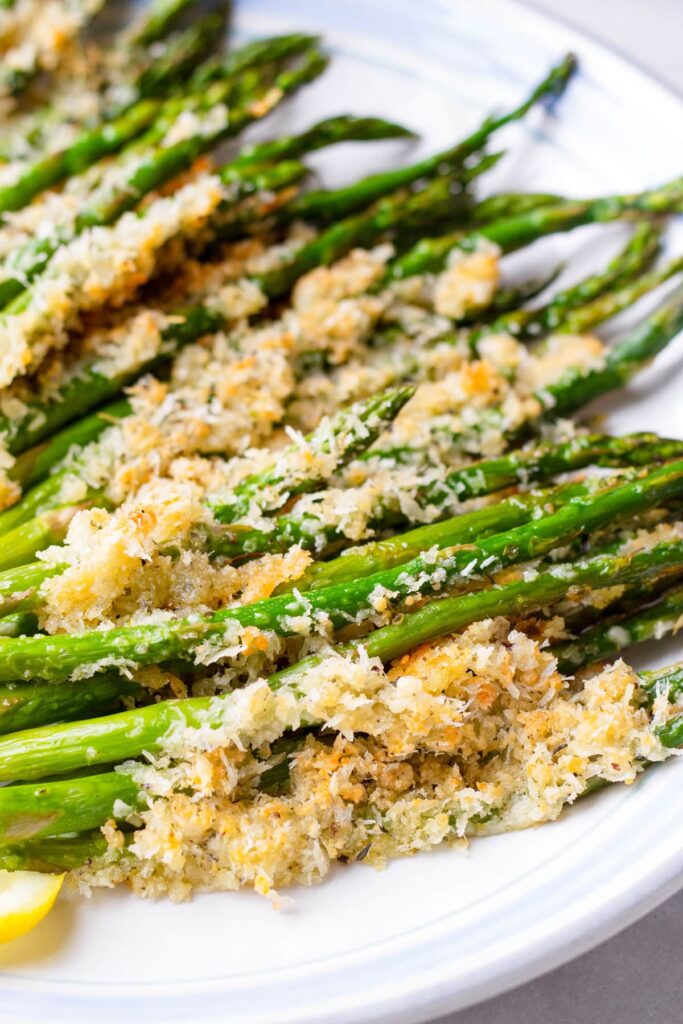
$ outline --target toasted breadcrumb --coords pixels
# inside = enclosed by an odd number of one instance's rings
[[[594,780],[633,782],[643,759],[659,760],[667,755],[655,737],[649,715],[639,707],[637,676],[621,661],[590,677],[580,692],[572,694],[548,653],[502,618],[475,623],[462,634],[426,645],[385,669],[373,659],[328,658],[297,681],[296,692],[286,687],[276,693],[258,681],[235,693],[227,704],[222,727],[176,730],[168,736],[167,751],[152,764],[125,765],[151,801],[124,862],[94,864],[76,874],[80,886],[107,884],[124,874],[138,894],[185,899],[197,890],[250,887],[267,896],[283,886],[320,882],[335,862],[364,859],[373,864],[478,834],[525,827],[553,819]],[[325,726],[324,731],[303,738],[292,750],[287,788],[277,796],[258,789],[271,764],[278,764],[277,738],[305,720]]]

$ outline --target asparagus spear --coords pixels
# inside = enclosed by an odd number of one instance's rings
[[[509,445],[516,445],[545,422],[577,411],[593,400],[626,384],[655,358],[683,328],[683,288],[679,288],[660,308],[609,350],[602,367],[586,370],[582,367],[570,367],[553,383],[536,393],[539,412],[514,430],[508,429],[503,412],[495,409],[486,410],[485,421],[489,428],[497,425]],[[367,454],[392,459],[404,456],[405,450],[384,449]],[[463,440],[453,434],[452,441],[456,443]]]
[[[268,113],[285,98],[318,77],[327,67],[327,59],[316,48],[306,51],[296,66],[279,71],[271,82],[269,74],[258,73],[256,86],[226,108],[226,118],[215,127],[202,125],[197,133],[176,143],[143,150],[139,160],[134,162],[125,183],[108,186],[96,193],[77,219],[76,230],[81,231],[88,227],[111,223],[124,212],[136,206],[143,197],[192,167],[197,158],[223,141],[236,135]],[[234,89],[233,77],[227,76],[210,88],[211,101],[207,104],[207,112],[220,104],[231,100]]]
[[[420,229],[440,215],[462,219],[469,211],[469,198],[466,192],[454,193],[451,177],[435,179],[417,194],[411,194],[401,189],[378,200],[366,210],[344,218],[298,249],[278,267],[254,278],[262,291],[273,299],[287,293],[298,278],[316,266],[328,266],[356,246],[369,247],[385,234],[400,231]],[[470,178],[490,166],[490,160],[485,159],[464,177]]]
[[[683,271],[683,256],[673,259],[663,266],[641,275],[634,280],[625,284],[621,287],[596,298],[592,301],[567,313],[564,320],[556,333],[580,334],[589,331],[599,324],[617,315],[634,304],[640,298]]]
[[[164,96],[177,82],[184,80],[191,71],[203,60],[212,48],[223,29],[223,18],[219,15],[209,15],[198,21],[176,37],[170,39],[159,56],[152,60],[139,74],[133,88],[133,97],[127,99],[126,108],[139,99],[150,97]],[[122,112],[114,110],[113,115]]]
[[[591,434],[560,445],[544,445],[512,453],[499,459],[484,461],[453,472],[444,481],[418,491],[414,500],[437,508],[497,491],[521,482],[546,479],[593,464],[606,467],[647,466],[683,455],[683,442],[662,440],[655,435],[639,434],[616,438]],[[305,591],[353,580],[398,565],[435,546],[442,548],[464,543],[509,529],[529,520],[541,509],[548,511],[577,493],[591,493],[588,484],[572,484],[549,491],[517,494],[491,506],[351,550],[331,562],[315,563],[293,584],[279,588],[278,592]],[[235,524],[219,531],[209,531],[203,542],[214,556],[234,558],[261,552],[285,551],[294,545],[328,553],[343,539],[343,534],[309,514],[297,515],[296,510],[274,518],[271,531]],[[5,546],[8,552],[26,552],[21,562],[17,554],[15,565],[23,567],[16,572],[0,572],[0,610],[17,607],[15,595],[19,595],[22,610],[40,606],[39,584],[62,570],[61,566],[36,565],[36,575],[27,580],[26,571],[33,536],[40,537],[41,522],[51,514],[46,513],[29,522],[26,537],[20,527],[6,535]],[[379,505],[373,525],[394,526],[403,520],[396,510]],[[63,509],[65,532],[73,510]],[[55,527],[47,544],[59,541]]]
[[[233,188],[229,208],[242,198],[241,189],[273,191],[292,183],[295,178],[287,169],[295,167],[294,158],[327,146],[347,141],[365,141],[398,137],[409,133],[402,127],[378,118],[355,118],[349,115],[323,120],[300,135],[253,145],[236,159],[223,167],[220,173],[222,180]],[[57,250],[89,227],[110,225],[125,210],[135,205],[140,196],[163,184],[164,178],[182,168],[174,158],[168,163],[169,146],[162,152],[169,166],[160,163],[160,151],[145,156],[130,171],[127,182],[117,185],[115,192],[98,193],[79,215],[72,227],[60,226],[53,233],[30,240],[5,259],[3,277],[0,281],[0,306],[4,306],[23,291],[27,285],[43,270]],[[174,148],[186,164],[190,160],[195,140],[187,140]],[[239,129],[240,115],[239,110],[232,115],[234,129]],[[283,162],[273,167],[267,166],[275,157]],[[154,167],[155,180],[149,178],[149,163]],[[206,144],[211,145],[211,136],[204,133]],[[250,101],[243,106],[249,111]]]
[[[97,439],[104,430],[130,413],[131,407],[127,399],[121,399],[80,420],[54,435],[50,440],[25,452],[17,461],[11,472],[15,480],[27,486],[35,481],[41,481],[31,488],[19,503],[0,513],[0,532],[7,532],[43,513],[55,508],[63,503],[60,498],[61,488],[69,471],[65,469],[48,475],[53,467],[66,457],[72,448],[77,449]],[[102,504],[103,496],[98,492],[92,491],[87,498]]]
[[[372,117],[357,117],[353,115],[336,115],[318,122],[299,135],[282,136],[275,139],[253,143],[243,147],[239,154],[227,165],[235,169],[251,164],[262,164],[287,159],[297,158],[313,151],[343,142],[380,140],[414,136],[412,132],[403,126],[382,118]]]
[[[607,660],[617,655],[625,648],[653,639],[659,639],[677,628],[683,614],[683,588],[679,585],[669,590],[653,604],[630,615],[610,617],[578,635],[575,639],[556,645],[552,650],[558,660],[560,671],[569,673],[594,662]]]
[[[499,458],[480,461],[454,470],[443,479],[417,489],[412,498],[422,509],[432,509],[435,519],[463,501],[490,494],[521,483],[547,480],[561,473],[574,471],[590,465],[605,467],[646,466],[680,456],[683,452],[683,442],[663,440],[652,434],[638,434],[616,437],[595,434],[580,436],[561,444],[537,444],[529,448],[515,450]],[[261,552],[286,550],[295,543],[320,552],[326,552],[344,538],[338,529],[324,525],[312,512],[298,512],[296,507],[274,519],[270,530],[235,525],[209,538],[206,543],[217,554],[232,558]],[[335,562],[311,566],[297,584],[300,590],[324,584],[313,581],[327,579],[330,572],[341,573],[334,581],[350,578],[351,564],[360,564],[350,552]],[[400,523],[403,519],[394,506],[380,501],[373,513],[371,526],[378,528]],[[365,553],[371,558],[376,545],[370,543],[359,550],[358,559]],[[390,541],[377,542],[376,549],[382,552]],[[425,551],[432,544],[424,543]]]
[[[322,474],[331,472],[373,443],[414,393],[410,386],[389,390],[342,411],[329,422],[325,422],[306,440],[306,449],[311,455],[332,456],[321,469]],[[60,491],[68,469],[48,477],[30,491],[20,504],[5,511],[0,517],[0,526],[5,528],[5,559],[0,558],[0,570],[23,564],[44,545],[41,539],[50,537],[49,544],[63,537],[76,509],[51,512],[60,502]],[[241,509],[240,514],[253,506],[265,509],[269,502],[276,505],[290,494],[300,494],[318,488],[325,477],[311,475],[309,464],[302,465],[299,446],[294,445],[284,453],[274,469],[246,479],[235,489],[235,501],[216,502],[215,515],[230,516],[230,509]],[[102,427],[128,414],[130,407],[124,399],[62,431],[37,452],[32,450],[19,460],[18,467],[24,480],[43,473],[45,466],[65,455],[70,448],[86,442],[99,433]],[[107,503],[99,492],[91,491],[87,499],[100,505]]]
[[[639,674],[646,704],[652,702],[659,693],[667,694],[669,701],[673,702],[678,700],[683,692],[683,663],[679,662],[665,668],[652,671],[644,671]],[[671,717],[668,721],[656,730],[663,745],[670,748],[675,748],[683,745],[683,715],[679,712]]]
[[[287,212],[288,217],[300,217],[330,223],[358,208],[365,206],[390,192],[436,173],[444,166],[455,167],[462,164],[467,157],[482,149],[493,133],[511,122],[521,119],[539,102],[552,102],[561,95],[576,69],[576,59],[568,54],[544,79],[521,105],[502,115],[487,117],[475,132],[456,145],[408,167],[373,175],[333,194],[324,191],[309,193],[291,205]]]
[[[528,521],[541,512],[557,510],[561,503],[576,495],[591,493],[591,484],[577,483],[543,491],[519,494],[493,505],[461,515],[437,524],[420,527],[405,533],[349,551],[333,561],[313,564],[294,584],[281,586],[276,593],[288,593],[295,589],[301,592],[351,581],[406,563],[427,550],[463,544],[509,529]],[[23,612],[39,608],[42,603],[40,587],[44,581],[59,574],[67,566],[43,562],[29,563],[28,555],[22,563],[17,560],[16,568],[0,571],[0,612],[19,609]],[[210,534],[206,537],[206,547],[215,555],[223,555],[228,552],[248,553],[249,545],[233,542],[232,546],[220,535]],[[303,527],[285,536],[278,531],[279,550],[286,550],[296,543],[308,548],[316,534],[306,534]],[[238,537],[260,532],[232,527]],[[49,542],[58,542],[54,536]]]
[[[623,339],[609,349],[603,367],[585,371],[569,369],[556,383],[550,385],[538,397],[547,416],[557,417],[569,414],[586,405],[597,397],[627,384],[637,372],[654,359],[683,328],[683,288],[678,288],[671,298]]]
[[[629,555],[598,555],[573,563],[558,565],[534,578],[467,594],[430,602],[418,611],[403,616],[399,622],[374,631],[367,637],[341,650],[350,653],[361,643],[370,656],[387,661],[400,656],[421,643],[464,628],[472,622],[498,615],[517,616],[549,605],[561,599],[573,588],[599,588],[643,580],[659,574],[664,568],[683,563],[683,542],[661,544]],[[160,749],[170,729],[183,727],[220,726],[234,696],[226,696],[169,701],[92,720],[28,730],[0,740],[0,780],[31,779],[78,770],[89,765],[118,763]],[[320,662],[320,656],[313,656],[270,677],[269,683],[273,689],[288,685],[295,694],[302,672]]]
[[[683,328],[683,289],[680,289],[657,311],[643,322],[630,334],[609,351],[604,367],[587,371],[570,369],[554,384],[547,387],[537,396],[545,416],[564,415],[577,409],[600,395],[628,382],[636,372],[652,360]],[[0,531],[12,529],[58,503],[60,480],[58,474],[30,493],[16,506],[0,514]],[[515,432],[518,438],[528,432],[535,424],[531,421]],[[512,444],[516,437],[512,434],[509,439]]]
[[[0,619],[0,636],[16,637],[21,636],[34,635],[38,630],[38,620],[35,614],[28,611],[8,615]]]
[[[0,416],[0,428],[4,427],[7,448],[15,455],[50,433],[66,419],[70,418],[114,394],[136,374],[154,366],[154,362],[131,369],[130,378],[127,373],[110,379],[84,368],[77,382],[73,382],[57,392],[52,403],[47,408],[43,402],[29,403],[25,416],[12,422]],[[638,266],[636,254],[645,260],[651,257],[653,243],[657,235],[651,225],[645,223],[621,256],[602,274],[595,275],[554,299],[540,311],[525,311],[501,317],[492,324],[474,332],[470,338],[473,349],[482,335],[490,332],[511,331],[518,334],[522,324],[536,332],[557,322],[555,308],[567,310],[585,295],[598,295],[600,288],[618,275],[622,281]],[[185,324],[174,324],[163,333],[163,341],[170,344],[171,351],[206,332],[217,329],[223,322],[206,307],[196,306],[178,315],[185,317]],[[285,141],[287,155],[296,155],[305,138],[309,147],[321,145],[323,137],[339,139],[338,131],[344,131],[344,122],[350,135],[359,138],[364,131],[364,119],[355,126],[344,118],[322,123],[300,136]],[[25,488],[37,483],[57,460],[40,451],[40,456],[31,472],[26,472],[23,466],[33,466],[35,456],[30,456],[16,468],[14,477]],[[599,317],[624,306],[638,294],[640,285],[635,291],[618,294],[611,306],[605,304],[585,317],[593,322]],[[280,152],[285,152],[284,147],[277,142],[255,145],[245,155],[246,162],[265,156],[272,145],[279,146]],[[497,306],[520,300],[519,290],[513,288],[510,295],[502,294]],[[103,421],[91,419],[89,424],[95,428],[90,439],[94,439]],[[642,284],[642,290],[660,282],[652,277]],[[523,298],[527,297],[546,282],[536,282]],[[375,137],[384,131],[384,123],[380,122]],[[677,268],[671,267],[662,273],[662,279]],[[242,156],[230,166],[244,163]],[[65,451],[74,443],[69,439]],[[393,125],[386,128],[387,133],[392,132]],[[371,119],[370,131],[375,129]]]
[[[100,857],[108,851],[107,843],[99,829],[79,836],[59,837],[7,846],[0,851],[0,868],[4,870],[26,870],[61,873],[81,866],[90,860]]]
[[[0,733],[4,734],[57,722],[77,720],[85,716],[95,717],[123,710],[127,699],[144,696],[146,691],[141,686],[119,674],[110,672],[100,674],[72,685],[57,687],[50,683],[8,685],[0,689]],[[31,629],[32,623],[27,614],[12,616],[10,624],[18,635],[17,629]]]
[[[343,410],[330,420],[324,420],[305,441],[306,465],[302,467],[302,445],[295,444],[285,451],[274,466],[246,478],[235,486],[230,497],[223,500],[215,499],[210,506],[216,519],[222,522],[231,522],[253,510],[271,512],[282,506],[290,497],[317,489],[324,480],[323,473],[330,474],[368,447],[388,425],[415,392],[410,386],[387,391]],[[326,455],[332,456],[318,472],[310,473],[310,460]]]
[[[280,62],[284,59],[303,53],[316,45],[319,41],[319,36],[299,33],[291,33],[255,40],[226,55],[220,55],[202,64],[191,77],[189,85],[194,90],[201,91],[208,85],[227,76],[236,76],[251,68]]]
[[[69,792],[72,796],[71,804],[79,809],[67,820],[76,828],[84,821],[95,827],[114,815],[114,800],[128,794],[129,807],[145,807],[145,796],[140,790],[130,788],[131,780],[122,772],[114,772],[61,782],[43,783],[39,790],[47,792],[44,807],[59,806],[58,798]],[[99,833],[85,832],[72,838],[46,838],[5,846],[0,856],[0,864],[9,869],[58,870],[70,869],[106,852],[106,842]],[[4,842],[12,842],[15,829],[22,835],[30,828],[30,808],[35,805],[36,787],[30,783],[0,790],[0,820]],[[656,671],[639,673],[643,704],[649,708],[659,693],[665,693],[670,702],[674,702],[683,691],[683,662]],[[683,715],[678,714],[657,729],[663,744],[670,747],[680,746],[683,741]],[[386,660],[400,655],[402,649],[394,640],[385,640],[375,644],[378,656]],[[49,816],[41,810],[35,826],[39,834],[48,835],[64,825],[62,817],[54,827],[45,819]],[[294,671],[301,672],[303,665],[289,671],[287,679],[272,677],[271,685],[274,689],[296,678]],[[205,714],[219,725],[221,709],[215,701],[210,708],[207,702]],[[159,741],[149,723],[145,722],[149,737]],[[135,724],[130,716],[128,722],[119,724],[132,730]],[[122,716],[112,716],[107,741],[112,742],[112,718]],[[588,791],[592,791],[603,783],[596,779]],[[119,734],[114,741],[120,749],[122,742]],[[189,714],[187,725],[193,725],[193,715]],[[77,741],[75,736],[69,738],[73,747]],[[12,794],[5,805],[4,798],[6,793]],[[132,737],[127,750],[133,749]]]
[[[186,11],[195,4],[195,0],[155,0],[131,28],[129,35],[130,44],[140,47],[148,47],[167,35]]]
[[[450,253],[455,250],[470,251],[476,248],[482,238],[499,245],[503,252],[512,252],[546,235],[566,231],[585,224],[610,222],[630,214],[659,214],[679,211],[683,206],[683,179],[677,179],[656,189],[635,194],[610,196],[591,200],[569,200],[554,206],[542,206],[519,216],[501,219],[485,226],[472,233],[457,232],[434,238],[425,238],[390,265],[384,278],[375,286],[378,290],[393,281],[419,274],[438,272],[443,269]]]
[[[122,114],[138,101],[145,98],[162,96],[177,85],[193,67],[203,59],[216,41],[217,22],[223,21],[210,14],[167,42],[160,53],[150,53],[132,83],[124,89],[123,99],[119,88],[108,86],[102,97],[98,121],[110,120]],[[19,117],[8,126],[8,135],[0,145],[0,158],[7,160],[25,159],[49,148],[51,130],[63,127],[65,116],[74,133],[87,127],[87,120],[75,118],[68,108],[69,92],[65,97],[58,94],[56,99]]]
[[[609,487],[589,497],[576,496],[555,513],[468,546],[435,553],[430,551],[403,565],[347,583],[291,596],[286,594],[253,604],[167,622],[66,636],[41,636],[0,640],[0,681],[66,679],[84,666],[93,666],[111,656],[129,664],[146,665],[177,659],[186,660],[197,644],[224,639],[227,622],[275,632],[280,635],[289,636],[304,616],[338,629],[371,613],[382,594],[394,603],[487,578],[504,567],[537,558],[587,531],[654,507],[683,491],[683,459],[616,487]]]
[[[0,843],[9,843],[95,828],[114,815],[114,804],[121,800],[132,808],[144,807],[144,798],[131,778],[123,773],[112,772],[77,779],[30,786],[9,787],[3,794],[3,806],[0,821]]]
[[[0,615],[7,617],[10,613],[29,613],[39,606],[37,592],[44,581],[64,571],[66,565],[50,565],[41,561],[38,561],[0,573]]]
[[[4,212],[21,209],[41,192],[67,178],[84,170],[105,156],[114,153],[139,134],[152,123],[160,111],[162,101],[151,99],[141,100],[114,120],[104,125],[83,131],[71,145],[65,149],[37,160],[24,171],[15,183],[0,188],[0,212]]]
[[[575,496],[592,493],[591,483],[569,484],[546,490],[517,494],[488,506],[433,524],[427,525],[346,551],[340,556],[330,561],[314,563],[293,583],[280,586],[275,593],[303,592],[353,581],[406,563],[428,551],[475,543],[489,536],[507,531],[528,522],[537,516],[557,511],[563,503]]]
[[[4,538],[3,549],[0,555],[0,572],[24,565],[33,560],[38,552],[54,544],[59,544],[64,540],[70,523],[76,513],[88,505],[82,504],[53,510],[38,516],[15,531],[10,531]]]
[[[535,480],[545,480],[553,476],[594,465],[604,467],[645,466],[679,457],[683,441],[663,439],[654,434],[643,433],[615,437],[590,433],[559,444],[536,444],[529,448],[512,451],[496,459],[484,460],[452,471],[442,480],[426,486],[421,492],[418,499],[422,505],[444,505],[455,498],[460,501],[489,494],[507,487]]]
[[[555,294],[540,315],[536,315],[532,324],[524,324],[525,335],[530,336],[563,329],[572,311],[589,303],[616,287],[621,288],[648,269],[660,251],[661,231],[655,223],[645,221],[637,225],[632,235],[621,252],[609,262],[606,268]]]

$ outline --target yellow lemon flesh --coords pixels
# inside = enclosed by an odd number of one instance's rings
[[[6,943],[28,932],[40,922],[51,909],[61,888],[64,875],[53,875],[27,871],[11,871],[0,870],[0,943]]]

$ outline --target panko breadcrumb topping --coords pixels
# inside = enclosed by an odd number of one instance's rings
[[[385,668],[375,659],[332,656],[275,693],[261,679],[236,690],[226,706],[221,727],[172,730],[163,753],[148,763],[130,763],[119,770],[130,773],[146,794],[150,806],[130,817],[140,827],[122,859],[105,858],[76,873],[77,884],[85,889],[126,878],[138,894],[183,900],[199,889],[235,889],[246,885],[265,895],[293,883],[312,884],[321,880],[335,863],[361,859],[380,867],[386,860],[473,836],[553,820],[587,788],[600,780],[633,782],[643,761],[665,757],[647,712],[639,706],[637,676],[621,661],[590,677],[578,692],[558,673],[554,658],[503,618],[477,622],[462,633],[422,647]],[[280,753],[278,743],[302,724],[317,726]],[[121,832],[106,832],[112,852],[121,846]]]

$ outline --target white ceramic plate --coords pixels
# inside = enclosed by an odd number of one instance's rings
[[[183,1021],[264,1024],[412,1022],[467,1005],[552,968],[620,929],[679,887],[683,865],[683,763],[669,763],[643,777],[635,787],[607,791],[575,807],[556,825],[474,842],[467,857],[446,850],[394,864],[381,874],[361,866],[337,871],[318,889],[295,892],[294,909],[282,914],[251,893],[204,896],[182,906],[139,902],[125,892],[100,892],[90,901],[65,900],[35,933],[1,950],[0,1019],[5,1022],[110,1024]],[[496,173],[497,185],[587,194],[652,185],[680,173],[683,104],[641,73],[587,39],[508,0],[247,0],[237,8],[237,29],[246,36],[298,29],[321,30],[335,57],[328,74],[276,117],[268,131],[302,127],[322,115],[342,111],[385,113],[420,130],[424,153],[463,135],[490,108],[520,96],[565,49],[577,51],[583,69],[553,118],[534,118],[500,138],[516,147]],[[618,430],[653,428],[683,437],[683,414],[676,374],[683,347],[679,343],[610,410],[609,425]],[[620,228],[586,229],[533,249],[537,268],[570,253],[585,267],[599,265],[620,239]],[[414,156],[405,145],[389,143],[371,147],[343,147],[317,161],[327,183]],[[638,663],[667,663],[681,651],[669,641],[638,655]]]

